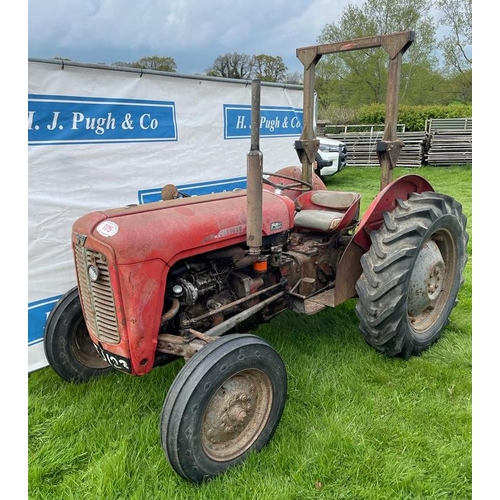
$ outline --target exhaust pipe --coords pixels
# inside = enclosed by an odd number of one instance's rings
[[[263,155],[259,148],[260,128],[260,103],[261,81],[257,79],[252,81],[251,123],[251,145],[249,153],[247,155],[247,237],[248,255],[260,256],[262,241],[262,216],[263,194],[262,180],[263,170]]]

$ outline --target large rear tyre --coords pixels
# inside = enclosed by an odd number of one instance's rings
[[[84,319],[77,287],[73,287],[56,304],[50,313],[45,326],[44,341],[44,351],[49,364],[60,377],[70,382],[85,382],[114,370],[111,366],[99,356],[90,338]]]
[[[160,431],[162,446],[169,462],[179,475],[196,483],[206,480],[245,460],[251,452],[258,452],[272,437],[283,413],[287,392],[286,369],[280,356],[266,341],[253,335],[245,334],[232,334],[213,341],[203,348],[184,365],[174,381],[166,397],[161,417]]]
[[[463,272],[467,259],[466,247],[468,239],[466,228],[466,218],[463,214],[461,205],[451,197],[433,192],[412,193],[407,201],[398,200],[396,208],[391,212],[384,213],[384,221],[379,229],[371,233],[372,246],[361,258],[363,272],[356,285],[358,297],[356,312],[360,322],[360,329],[366,341],[376,349],[390,356],[400,356],[407,359],[413,355],[418,355],[439,338],[456,303],[459,290],[463,282]]]

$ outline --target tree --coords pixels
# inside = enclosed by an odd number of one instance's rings
[[[241,79],[251,79],[253,69],[252,64],[252,57],[246,54],[240,54],[235,52],[233,53],[227,53],[224,55],[217,57],[211,67],[207,69],[207,75],[226,78]]]
[[[268,55],[263,54],[259,55],[254,55],[252,59],[253,78],[257,78],[263,81],[274,82],[280,82],[285,80],[287,72],[287,67],[280,56],[275,57]]]
[[[413,30],[416,34],[416,41],[404,55],[402,71],[400,100],[411,95],[415,71],[421,66],[431,70],[437,66],[437,60],[433,54],[435,43],[435,23],[429,14],[432,0],[368,0],[360,6],[349,5],[343,10],[339,22],[326,25],[318,39],[318,43],[328,43],[402,31]],[[385,102],[387,81],[388,54],[382,49],[378,48],[335,54],[323,57],[318,66],[317,90],[321,104],[354,105]]]
[[[455,76],[448,77],[447,81],[449,85],[450,89],[450,96],[453,96],[453,101],[458,102],[464,102],[462,103],[472,102],[472,69],[470,69],[465,71],[455,74]]]
[[[436,7],[443,13],[443,17],[439,21],[439,25],[449,27],[450,31],[438,45],[443,52],[445,67],[452,72],[457,72],[463,74],[467,73],[472,67],[472,59],[468,54],[468,50],[472,45],[472,0],[437,0]]]
[[[142,57],[139,61],[131,63],[123,62],[116,62],[112,64],[115,66],[128,67],[137,68],[160,71],[171,72],[176,72],[177,68],[176,62],[173,58],[169,57],[150,56],[148,57]]]
[[[297,71],[291,73],[287,73],[285,77],[284,83],[291,84],[298,84],[303,85],[303,72]]]
[[[280,56],[273,56],[264,54],[251,56],[247,54],[242,54],[236,53],[227,53],[216,58],[212,66],[206,70],[206,75],[226,78],[241,79],[252,79],[257,78],[263,81],[276,82],[280,82],[285,80],[287,76],[287,67]]]

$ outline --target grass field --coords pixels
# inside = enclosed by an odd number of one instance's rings
[[[311,317],[286,312],[254,332],[271,342],[283,358],[288,372],[288,401],[278,430],[268,446],[241,465],[199,487],[182,479],[170,468],[162,450],[159,437],[159,418],[165,396],[182,364],[180,360],[136,379],[118,372],[83,385],[68,384],[48,367],[28,375],[28,493],[30,499],[119,500],[165,499],[290,500],[325,499],[367,500],[420,499],[471,499],[472,493],[472,167],[426,168],[416,169],[396,168],[394,177],[413,172],[428,179],[436,190],[453,196],[462,203],[468,221],[469,243],[464,285],[459,294],[459,301],[440,340],[420,356],[405,361],[383,357],[365,343],[360,333],[352,299],[333,309],[327,309]],[[362,213],[379,190],[379,168],[348,168],[326,181],[329,189],[362,192]]]

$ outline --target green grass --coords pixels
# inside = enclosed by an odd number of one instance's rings
[[[460,291],[459,302],[441,339],[426,352],[407,361],[387,358],[377,353],[362,340],[354,310],[355,299],[310,317],[286,312],[254,332],[273,343],[287,366],[289,387],[287,404],[278,430],[268,446],[241,465],[199,487],[182,479],[171,469],[163,453],[159,438],[159,418],[165,396],[183,361],[177,361],[138,379],[118,373],[80,386],[64,382],[48,367],[30,374],[28,378],[28,487],[30,499],[118,500],[167,499],[287,500],[328,499],[364,500],[423,499],[471,499],[472,492],[472,241],[470,237],[464,287]],[[468,167],[395,169],[394,177],[413,172],[428,179],[436,190],[450,194],[462,203],[469,221],[468,230],[471,237],[472,209],[472,169]],[[379,168],[348,168],[326,181],[328,189],[361,191],[363,212],[379,189]]]

